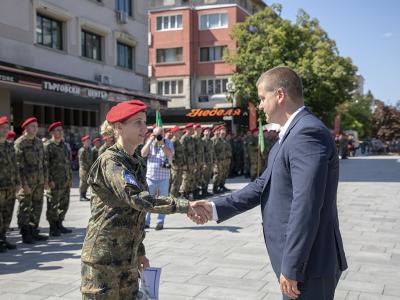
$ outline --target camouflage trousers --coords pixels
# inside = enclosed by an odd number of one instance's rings
[[[250,159],[250,175],[251,179],[255,179],[257,177],[261,174],[262,164],[262,162],[261,157],[259,160],[256,155],[255,157],[251,156]],[[258,170],[258,174],[257,172]]]
[[[138,273],[137,268],[134,268],[132,264],[123,264],[118,266],[94,264],[90,263],[82,262],[81,267],[81,291],[83,300],[135,300],[139,289],[138,282]]]
[[[250,172],[250,162],[249,155],[246,153],[245,152],[243,159],[243,173],[245,174],[249,174]]]
[[[231,159],[230,157],[229,159],[225,159],[222,164],[223,164],[223,169],[222,167],[223,173],[222,172],[221,184],[219,185],[224,185],[226,180],[228,177],[230,173]]]
[[[86,195],[87,191],[89,186],[87,182],[88,176],[88,172],[85,170],[79,169],[79,179],[80,177],[79,190],[81,196],[82,194]]]
[[[189,193],[193,191],[192,189],[193,187],[193,170],[190,165],[190,167],[185,167],[183,168],[182,177],[182,183],[180,188],[180,192],[183,193]]]
[[[192,191],[197,190],[201,185],[202,173],[203,169],[203,165],[201,162],[200,164],[196,163],[191,171],[192,173]]]
[[[171,170],[171,181],[170,194],[174,197],[179,197],[179,191],[182,183],[183,175],[183,169],[180,167],[172,167]]]
[[[201,181],[201,185],[203,189],[207,189],[208,187],[208,185],[212,177],[213,170],[213,166],[210,162],[209,164],[205,163],[203,166],[202,173]]]
[[[8,188],[6,189],[0,189],[0,240],[2,238],[1,237],[5,237],[6,232],[11,222],[12,217],[15,203],[15,188]]]
[[[54,222],[63,221],[68,210],[70,198],[70,187],[60,188],[51,189],[46,191],[47,205],[47,209],[46,216],[49,223]]]
[[[25,226],[30,225],[34,227],[38,227],[42,211],[43,205],[43,198],[44,188],[43,184],[38,184],[29,186],[31,190],[31,194],[27,194],[22,190],[17,194],[17,198],[19,202],[18,212],[17,215],[19,229],[23,227],[21,226]]]
[[[213,184],[218,187],[223,183],[224,169],[225,165],[223,160],[221,161],[217,161],[214,163],[213,170],[214,173],[213,178]]]

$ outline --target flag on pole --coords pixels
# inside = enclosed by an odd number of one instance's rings
[[[163,124],[162,123],[161,116],[159,110],[156,110],[156,126],[162,128]]]
[[[265,148],[264,142],[263,129],[261,119],[259,119],[259,123],[258,130],[259,128],[258,138],[258,142],[259,148],[261,153],[264,152],[264,148]]]

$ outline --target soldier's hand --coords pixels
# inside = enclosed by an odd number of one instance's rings
[[[23,188],[24,193],[27,194],[31,194],[31,190],[29,186],[28,185],[24,185]]]
[[[142,273],[145,268],[149,268],[150,266],[149,261],[146,256],[139,256],[138,259],[138,268]]]
[[[209,221],[212,220],[213,216],[212,206],[208,201],[202,200],[201,201],[191,202],[189,205],[190,208],[188,212],[188,217],[197,224],[204,224]]]

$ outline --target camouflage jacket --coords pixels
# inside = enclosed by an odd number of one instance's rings
[[[258,153],[258,138],[254,136],[251,136],[251,139],[248,139],[247,147],[249,156],[254,157],[252,158],[257,157]]]
[[[39,138],[29,139],[23,135],[16,140],[14,145],[16,157],[16,160],[19,171],[21,182],[22,185],[26,185],[31,186],[37,184],[42,184],[48,180],[48,168],[45,159],[43,143]]]
[[[205,163],[208,164],[213,164],[214,162],[215,153],[214,152],[214,146],[212,140],[209,138],[203,137],[204,153]]]
[[[215,157],[215,161],[218,162],[225,160],[226,156],[225,152],[224,154],[225,148],[225,146],[223,140],[220,138],[214,137],[213,140],[214,149]]]
[[[79,167],[81,171],[83,171],[88,172],[92,164],[92,153],[90,149],[89,148],[85,149],[84,147],[81,147],[78,152],[79,163]]]
[[[196,163],[199,165],[203,165],[205,161],[204,154],[204,143],[200,136],[195,136],[197,137],[193,137],[195,148],[196,159]]]
[[[91,151],[92,151],[92,162],[96,161],[97,157],[98,159],[99,154],[99,150],[100,148],[97,149],[96,147],[93,147]]]
[[[177,168],[184,166],[186,158],[185,157],[184,147],[183,146],[178,138],[174,136],[171,140],[173,144],[174,150],[174,156],[172,162],[172,167]]]
[[[98,151],[98,155],[100,155],[106,151],[110,146],[111,148],[111,146],[106,144],[105,142],[99,149]]]
[[[17,185],[21,185],[19,173],[18,168],[16,163],[16,158],[15,151],[13,147],[9,142],[5,141],[5,142],[0,144],[0,167],[1,165],[0,174],[0,190],[3,189],[15,188]]]
[[[231,143],[231,141],[227,141],[226,139],[222,139],[223,145],[223,151],[225,158],[223,159],[228,160],[230,160],[232,157],[233,153]]]
[[[71,186],[72,178],[72,173],[68,150],[64,142],[57,143],[51,139],[46,141],[44,145],[46,162],[49,169],[49,182],[54,182],[56,186],[56,190],[59,187],[67,187]]]
[[[136,152],[133,156],[128,155],[117,143],[106,151],[93,165],[90,171],[88,182],[92,189],[93,193],[91,200],[91,216],[82,250],[82,261],[95,264],[101,264],[117,266],[124,264],[134,263],[137,256],[145,255],[145,249],[142,242],[145,236],[144,225],[146,212],[169,214],[174,213],[187,213],[189,201],[170,197],[154,197],[149,194],[146,182],[146,173],[143,160]]]
[[[184,164],[185,166],[189,166],[193,165],[196,161],[195,145],[193,137],[190,136],[186,134],[181,137],[180,141],[183,146],[184,151],[185,155],[185,159]]]

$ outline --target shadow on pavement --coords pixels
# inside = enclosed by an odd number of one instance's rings
[[[164,227],[163,231],[164,230],[191,230],[200,231],[204,230],[221,231],[228,231],[234,233],[239,233],[239,230],[243,228],[242,227],[234,226],[194,226],[192,227]]]
[[[340,161],[340,172],[339,181],[344,182],[400,182],[400,156],[397,160],[396,158],[390,159],[349,159]]]
[[[17,231],[11,232],[8,238],[9,241],[17,244],[17,250],[10,250],[5,253],[0,253],[0,274],[11,274],[24,272],[30,270],[51,270],[62,269],[62,266],[44,266],[42,265],[48,262],[55,262],[67,259],[75,259],[80,260],[80,256],[69,252],[81,249],[85,235],[86,228],[71,228],[74,232],[70,234],[65,234],[59,237],[51,237],[48,241],[40,242],[31,245],[21,243],[21,239]]]

